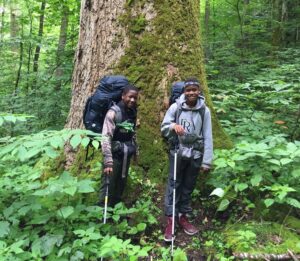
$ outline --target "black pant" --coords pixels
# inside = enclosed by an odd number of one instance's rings
[[[130,157],[128,157],[128,159],[126,163],[126,166],[125,177],[122,177],[122,175],[123,157],[113,157],[113,173],[109,175],[109,179],[108,200],[108,206],[112,207],[116,204],[120,202],[121,200],[122,195],[125,188],[127,179],[130,162]],[[101,177],[100,199],[100,204],[103,205],[106,191],[105,178],[105,176],[104,171]]]
[[[191,195],[195,187],[198,175],[199,175],[200,169],[202,162],[202,158],[192,159],[182,159],[177,155],[177,163],[176,186],[175,211],[175,215],[178,215],[178,212],[183,213],[188,213],[192,211],[190,204],[191,200]],[[169,158],[170,165],[168,181],[165,194],[165,216],[172,216],[173,200],[174,176],[174,157],[170,153]]]

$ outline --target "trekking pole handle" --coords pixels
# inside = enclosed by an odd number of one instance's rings
[[[105,185],[109,185],[110,183],[109,176],[107,173],[105,176]]]
[[[177,134],[174,142],[174,148],[175,152],[177,152],[179,148],[179,140]]]

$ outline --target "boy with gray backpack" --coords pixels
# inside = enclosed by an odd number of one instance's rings
[[[170,151],[169,156],[170,166],[168,179],[165,196],[165,214],[167,217],[167,225],[164,234],[164,241],[169,242],[174,240],[174,225],[177,219],[179,225],[183,228],[184,232],[189,235],[193,235],[197,233],[198,229],[188,221],[188,214],[192,212],[191,204],[191,195],[195,187],[197,178],[200,170],[207,173],[210,171],[213,157],[213,144],[212,135],[211,116],[209,108],[205,105],[205,101],[204,97],[200,95],[201,91],[199,81],[195,78],[188,78],[183,85],[183,93],[168,109],[161,125],[161,131],[163,136],[167,138],[170,144]],[[174,167],[174,160],[176,164]]]

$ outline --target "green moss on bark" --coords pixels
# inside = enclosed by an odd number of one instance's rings
[[[161,122],[160,113],[163,110],[161,102],[163,93],[158,88],[162,80],[167,77],[169,87],[174,80],[181,80],[191,76],[197,76],[202,82],[207,104],[210,108],[212,112],[214,144],[216,148],[232,148],[232,143],[221,127],[214,112],[212,103],[207,86],[204,64],[203,54],[201,44],[199,23],[198,19],[199,15],[198,1],[187,1],[183,5],[181,1],[168,0],[170,1],[155,1],[127,1],[125,14],[118,20],[128,28],[129,40],[129,47],[124,55],[116,66],[115,71],[130,77],[128,78],[143,90],[141,94],[143,98],[140,102],[139,113],[139,117],[141,120],[141,127],[138,133],[138,137],[141,150],[140,156],[141,158],[140,162],[144,168],[148,169],[151,177],[155,177],[165,169],[167,159],[165,148],[160,137],[160,126]],[[146,21],[144,14],[137,14],[137,10],[143,10],[146,4],[152,4],[156,13],[155,18],[150,21]],[[178,69],[178,73],[168,78],[166,69],[169,64]],[[145,30],[146,25],[150,28]]]

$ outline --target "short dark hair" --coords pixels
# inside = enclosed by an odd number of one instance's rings
[[[139,93],[139,89],[135,86],[131,84],[128,84],[128,86],[127,84],[123,90],[122,95],[124,95],[128,93],[130,91],[137,91],[135,92]]]
[[[201,86],[200,83],[196,77],[190,77],[186,79],[184,83],[184,87],[191,85],[195,85],[199,87]]]

